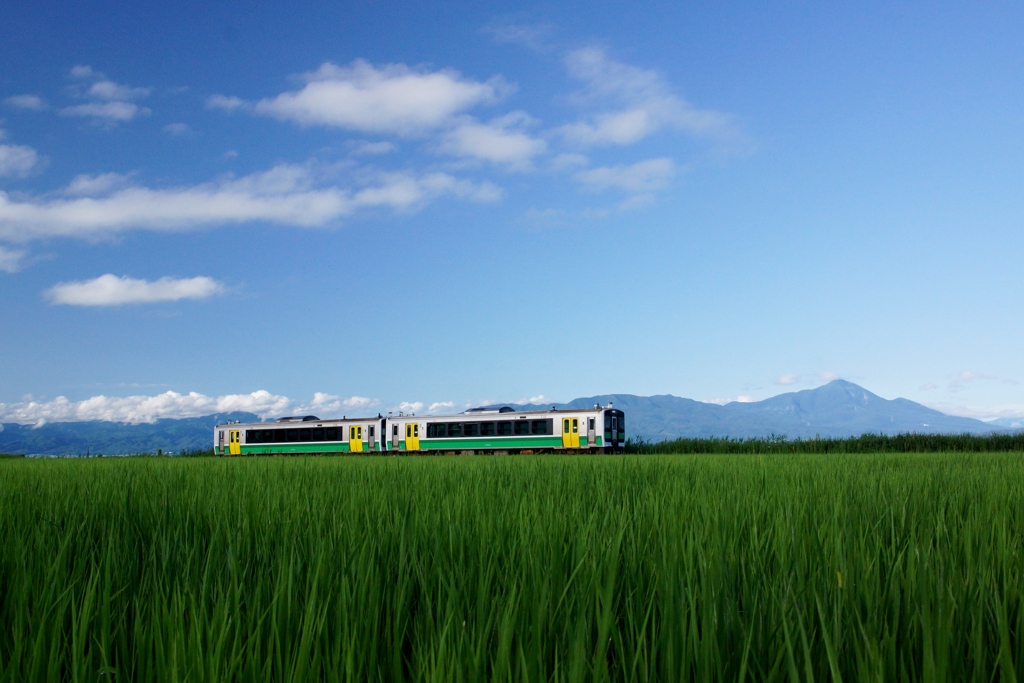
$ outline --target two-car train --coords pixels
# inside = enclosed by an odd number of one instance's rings
[[[320,419],[314,416],[286,417],[273,422],[219,424],[214,428],[214,451],[222,455],[377,453],[382,454],[415,453],[476,453],[621,452],[625,441],[624,413],[608,405],[583,409],[535,410],[517,412],[510,407],[472,409],[462,414],[421,416],[402,414],[364,418]]]

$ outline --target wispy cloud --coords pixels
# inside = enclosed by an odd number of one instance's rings
[[[72,90],[80,96],[94,101],[61,109],[60,114],[66,116],[89,118],[94,122],[110,126],[131,121],[138,117],[150,115],[151,109],[137,105],[132,101],[147,97],[151,91],[147,88],[136,87],[120,84],[108,79],[100,72],[87,65],[76,65],[70,71],[72,78],[82,81],[93,81],[87,87],[83,84],[73,86]]]
[[[131,304],[163,302],[207,298],[224,291],[223,284],[209,277],[202,276],[182,279],[165,277],[152,281],[106,274],[91,280],[59,283],[47,291],[44,296],[54,304],[97,307]]]
[[[71,106],[62,109],[60,114],[66,116],[90,118],[101,122],[128,122],[139,116],[145,116],[151,113],[151,110],[145,107],[140,107],[131,102],[113,101],[115,102],[95,102]]]
[[[131,100],[143,98],[148,96],[150,92],[149,88],[133,87],[116,83],[109,80],[102,80],[92,84],[87,91],[87,94],[92,97],[105,100]]]
[[[4,99],[4,103],[9,106],[28,111],[43,111],[48,109],[48,104],[40,96],[29,94],[11,96]]]
[[[27,177],[37,170],[43,165],[43,161],[36,151],[30,147],[19,145],[8,145],[0,144],[0,177]]]
[[[216,94],[209,97],[206,102],[207,108],[214,109],[219,109],[230,112],[242,108],[251,108],[250,104],[240,98],[233,96],[227,96]]]
[[[178,122],[165,125],[162,130],[173,136],[182,137],[190,136],[193,132],[190,126],[184,123]]]
[[[372,133],[391,133],[401,135],[415,135],[447,125],[455,115],[479,104],[494,102],[508,86],[498,79],[482,82],[464,78],[454,70],[431,71],[413,68],[403,64],[391,64],[378,67],[362,60],[356,60],[346,67],[325,62],[317,71],[305,75],[306,86],[297,91],[287,92],[258,101],[254,107],[256,113],[305,125],[327,126]]]
[[[262,390],[246,394],[231,394],[213,397],[195,392],[185,394],[170,391],[154,396],[109,397],[102,395],[74,402],[62,396],[48,402],[28,401],[6,404],[0,402],[0,421],[39,425],[51,422],[71,422],[96,420],[132,423],[152,423],[159,419],[197,417],[218,413],[241,411],[254,413],[263,418],[297,414],[315,413],[320,417],[339,417],[347,409],[368,411],[380,402],[375,399],[356,396],[345,398],[322,392],[315,393],[312,401],[300,402]]]
[[[551,38],[555,27],[550,23],[528,23],[505,18],[497,20],[483,27],[480,32],[491,37],[492,41],[497,44],[507,44],[516,45],[537,51],[545,51],[551,48],[552,44]]]
[[[356,155],[365,155],[370,156],[388,154],[396,151],[399,148],[394,143],[387,141],[379,141],[373,142],[367,141],[363,141],[352,145],[351,154]]]
[[[1017,381],[999,376],[971,371],[962,371],[949,382],[948,389],[951,392],[957,392],[965,390],[972,384],[978,381],[988,381],[999,382],[1004,384],[1017,385]]]
[[[131,177],[125,174],[112,173],[94,175],[82,174],[77,176],[62,190],[63,194],[71,196],[99,197],[118,189],[126,187],[132,184]]]
[[[797,384],[813,385],[821,383],[828,383],[841,378],[839,374],[833,371],[820,371],[806,374],[790,373],[784,374],[778,377],[774,382],[776,385],[789,386]]]
[[[445,135],[440,146],[440,151],[457,156],[468,157],[521,169],[528,168],[533,159],[547,150],[547,143],[542,139],[533,136],[524,129],[530,122],[530,117],[523,112],[514,112],[485,124],[469,118],[461,122],[452,130]]]
[[[70,198],[41,197],[33,199],[14,198],[0,191],[0,238],[10,242],[23,242],[48,237],[63,236],[95,239],[130,230],[172,231],[193,229],[204,226],[262,221],[300,227],[323,226],[362,209],[381,207],[402,211],[414,210],[432,199],[446,195],[476,201],[493,201],[501,198],[501,190],[489,182],[477,183],[438,172],[424,174],[364,172],[348,186],[330,185],[332,178],[319,175],[315,166],[281,165],[267,171],[238,178],[191,186],[157,189],[132,185],[89,196]],[[67,193],[83,194],[74,181]]]
[[[635,193],[651,192],[666,187],[675,172],[675,163],[670,158],[659,158],[641,161],[634,164],[600,167],[579,171],[572,176],[577,183],[598,191],[612,189]]]
[[[0,245],[0,272],[13,273],[20,271],[22,267],[22,261],[26,255],[26,252],[22,250],[12,249]]]
[[[566,58],[566,66],[570,74],[586,84],[586,90],[578,96],[583,104],[600,110],[592,116],[563,127],[561,131],[567,139],[581,145],[626,145],[634,143],[661,129],[671,128],[696,137],[734,144],[745,140],[745,136],[730,114],[696,107],[674,93],[662,75],[657,72],[614,61],[601,48],[589,47],[570,52]]]

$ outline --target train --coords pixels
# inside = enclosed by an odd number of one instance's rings
[[[229,422],[214,427],[214,452],[219,455],[323,455],[346,454],[529,454],[552,453],[622,453],[625,441],[625,414],[610,404],[590,408],[517,411],[510,406],[475,408],[460,414],[418,416],[402,413],[360,418],[322,419],[312,415],[283,417],[271,422]]]

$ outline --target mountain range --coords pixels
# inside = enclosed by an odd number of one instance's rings
[[[761,401],[720,405],[667,395],[645,397],[627,394],[611,394],[577,399],[554,407],[577,408],[610,403],[625,412],[627,434],[655,441],[684,437],[691,438],[722,437],[747,438],[774,435],[794,438],[855,436],[867,433],[888,434],[912,432],[982,434],[1022,427],[1020,419],[988,423],[970,418],[950,416],[904,398],[886,400],[851,382],[836,380],[817,388],[778,395]],[[0,436],[0,452],[65,455],[145,453],[160,450],[176,453],[186,449],[205,449],[211,445],[214,425],[230,420],[250,422],[260,419],[252,413],[237,412],[182,419],[162,419],[150,424],[128,424],[98,421],[54,423],[39,426],[4,424]],[[512,405],[519,410],[538,409],[536,405]]]

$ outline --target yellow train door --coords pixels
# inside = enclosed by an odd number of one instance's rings
[[[562,418],[562,446],[565,448],[572,448],[571,425],[571,418]]]
[[[574,448],[580,448],[579,423],[579,418],[571,418],[571,446]]]
[[[418,423],[406,423],[406,450],[411,451],[416,451],[420,450],[418,427]]]
[[[232,455],[240,455],[240,434],[238,430],[229,430],[229,453]]]
[[[362,426],[350,426],[349,431],[349,443],[351,452],[363,452],[362,431]]]

